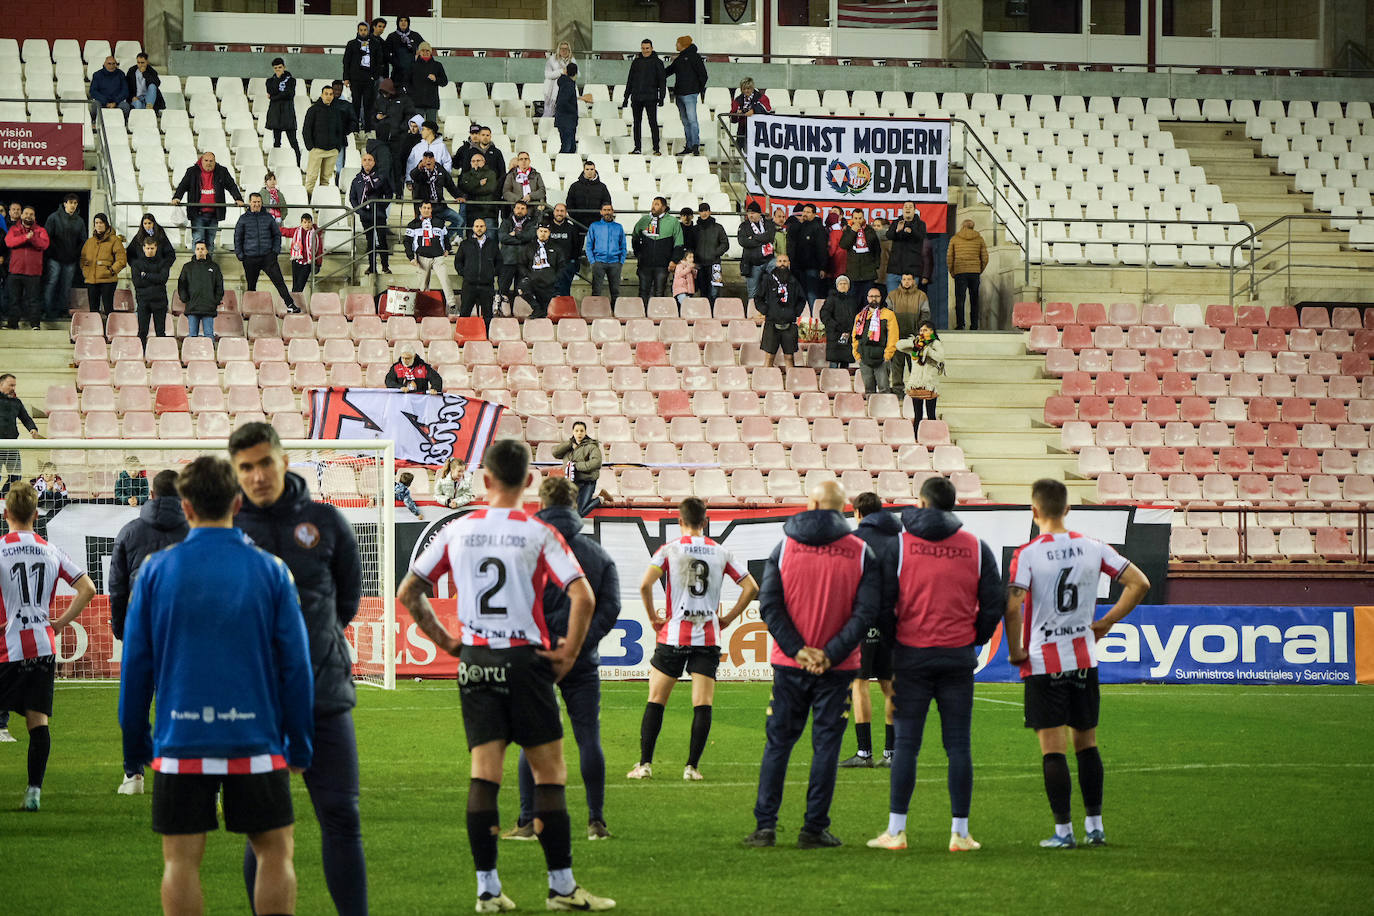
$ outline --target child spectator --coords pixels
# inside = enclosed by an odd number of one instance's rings
[[[290,254],[292,274],[292,293],[304,292],[308,283],[312,270],[318,272],[323,260],[322,232],[315,227],[312,216],[308,213],[303,213],[300,218],[300,226],[293,228],[282,226],[280,231],[283,237],[290,239]]]
[[[675,267],[673,281],[673,293],[678,305],[680,315],[683,303],[686,299],[695,295],[696,287],[696,276],[698,269],[695,263],[695,257],[693,251],[687,250]]]
[[[422,514],[411,493],[410,486],[414,480],[414,474],[410,472],[402,472],[398,477],[394,489],[394,495],[396,500],[403,502],[416,518],[422,518]]]
[[[434,481],[434,495],[436,500],[448,508],[457,509],[473,501],[475,497],[472,488],[472,474],[462,460],[455,458],[450,458]]]

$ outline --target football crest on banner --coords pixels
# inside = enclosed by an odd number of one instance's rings
[[[736,23],[740,22],[745,13],[748,8],[749,0],[724,0],[724,8],[731,21]]]
[[[319,544],[320,536],[319,530],[313,523],[305,522],[296,526],[293,531],[294,539],[299,546],[306,549],[312,549]]]
[[[854,195],[862,193],[872,182],[872,170],[868,162],[862,161],[851,163],[847,165],[838,159],[833,159],[827,170],[827,180],[831,188],[837,193]]]

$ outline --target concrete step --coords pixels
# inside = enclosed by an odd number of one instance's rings
[[[994,458],[1010,454],[1030,456],[1051,456],[1063,454],[1060,448],[1061,435],[1059,430],[1050,428],[1038,429],[1031,428],[1007,431],[959,430],[958,442],[970,459],[983,457]]]
[[[1043,420],[1043,400],[1038,409],[1026,407],[1020,408],[1000,406],[991,407],[972,405],[957,399],[952,394],[948,396],[941,394],[938,415],[948,423],[957,440],[959,430],[984,431],[992,429],[1002,431],[1031,429],[1037,415]]]
[[[971,470],[976,471],[984,485],[1023,485],[1027,487],[1037,479],[1047,477],[1064,481],[1076,468],[1077,462],[1075,458],[1058,458],[1050,456],[1024,456],[1018,455],[997,458],[982,458],[967,461]]]
[[[951,377],[980,379],[987,381],[1018,382],[1024,380],[1038,380],[1044,378],[1044,360],[1038,356],[1011,357],[992,355],[983,356],[947,357],[947,371]]]
[[[947,360],[962,357],[971,357],[1024,356],[1026,352],[1020,332],[986,331],[942,331],[939,336],[943,342]]]
[[[971,407],[989,407],[1043,409],[1045,398],[1058,392],[1061,383],[1056,379],[1028,380],[1009,385],[1004,382],[987,382],[955,378],[946,378],[941,384],[940,397],[942,404],[955,404]]]

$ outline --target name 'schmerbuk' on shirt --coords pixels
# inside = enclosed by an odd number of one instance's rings
[[[443,528],[412,566],[413,572],[435,586],[446,572],[452,576],[462,644],[500,649],[532,645],[552,647],[543,607],[544,586],[551,583],[562,589],[584,575],[580,565],[561,535],[554,528],[520,510],[490,508],[466,514]]]
[[[55,655],[55,639],[49,613],[59,580],[71,585],[86,572],[61,550],[31,531],[14,531],[0,538],[0,608],[4,623],[4,639],[0,646],[0,663]]]
[[[731,552],[707,536],[684,536],[659,547],[650,563],[664,572],[668,619],[658,633],[658,643],[674,646],[718,646],[719,626],[717,615],[724,578],[727,574],[738,584],[749,574],[747,568],[739,564]]]
[[[1104,573],[1115,580],[1131,564],[1110,545],[1075,532],[1060,534],[1044,534],[1017,549],[1013,556],[1009,570],[1009,586],[1026,590],[1022,632],[1029,657],[1021,666],[1022,675],[1054,673],[1096,667],[1095,636],[1090,628],[1095,615],[1100,578]]]

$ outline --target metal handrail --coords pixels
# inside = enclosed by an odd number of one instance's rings
[[[1233,305],[1238,294],[1245,294],[1249,298],[1255,298],[1258,294],[1259,284],[1282,273],[1291,281],[1291,271],[1294,266],[1292,228],[1294,223],[1300,221],[1330,222],[1335,218],[1330,213],[1303,213],[1299,214],[1286,214],[1259,228],[1253,228],[1246,238],[1232,245],[1229,300]],[[1236,273],[1245,267],[1235,267],[1236,247],[1249,247],[1252,253],[1249,263],[1250,282],[1237,290]],[[1281,224],[1287,229],[1287,237],[1282,243],[1264,250],[1261,256],[1253,253],[1261,250],[1260,236]],[[1266,273],[1257,273],[1256,264],[1262,257],[1270,257],[1286,250],[1286,263]],[[1339,251],[1340,239],[1332,239],[1317,243],[1334,245]],[[1364,268],[1341,268],[1360,271]],[[1319,265],[1304,265],[1299,262],[1298,267]]]
[[[1339,565],[1360,565],[1371,563],[1371,539],[1369,533],[1370,516],[1374,513],[1370,506],[1352,502],[1303,502],[1300,506],[1292,503],[1266,502],[1243,505],[1218,505],[1202,502],[1181,504],[1179,508],[1184,514],[1185,521],[1189,512],[1240,516],[1237,528],[1240,555],[1237,560],[1219,562],[1245,562],[1250,560],[1248,540],[1250,516],[1262,513],[1288,514],[1326,514],[1329,520],[1335,515],[1353,515],[1358,519],[1354,549],[1355,557]],[[1331,527],[1346,528],[1352,526],[1331,524]],[[1331,566],[1339,568],[1338,563]]]

